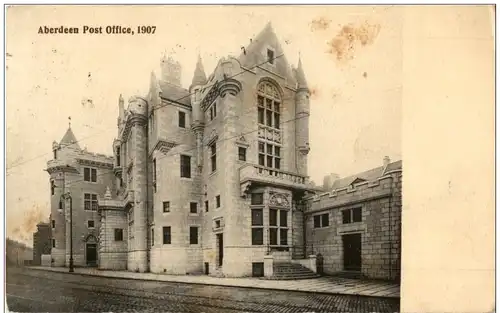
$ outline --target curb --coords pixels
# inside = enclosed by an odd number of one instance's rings
[[[40,271],[76,275],[94,277],[99,277],[115,279],[126,280],[151,281],[163,283],[191,284],[195,285],[214,286],[240,288],[250,289],[271,290],[289,292],[299,292],[333,296],[337,295],[357,297],[364,297],[378,299],[388,299],[393,300],[400,299],[400,297],[392,296],[378,296],[357,294],[337,292],[316,291],[306,290],[298,290],[292,289],[276,288],[257,286],[239,286],[219,284],[215,283],[193,282],[189,282],[167,281],[163,280],[142,278],[120,277],[111,276],[111,275],[102,274],[98,275],[86,273],[56,271],[48,269],[39,268],[25,267],[31,270],[35,270]]]

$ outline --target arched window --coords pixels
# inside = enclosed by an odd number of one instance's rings
[[[279,129],[280,127],[280,119],[281,99],[280,94],[276,86],[268,82],[263,82],[259,84],[257,91],[258,109],[258,123],[272,128]]]
[[[270,133],[273,137],[280,132],[281,97],[278,88],[270,82],[264,81],[259,84],[257,90],[258,123],[262,128],[262,125],[265,129],[264,134]],[[271,168],[280,169],[281,167],[281,146],[275,141],[269,141],[269,137],[267,135],[261,136],[259,134],[258,149],[258,161],[260,166]]]

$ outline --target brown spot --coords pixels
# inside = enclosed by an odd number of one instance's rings
[[[325,30],[329,28],[330,24],[333,21],[327,19],[323,17],[319,17],[321,18],[313,19],[310,24],[311,26],[311,31],[321,30]]]
[[[20,225],[15,228],[13,232],[16,237],[22,241],[28,241],[31,239],[32,233],[36,231],[38,223],[43,222],[48,222],[48,220],[41,208],[37,205],[33,205],[32,208],[27,211]]]
[[[367,78],[367,72],[364,72],[363,75],[364,78]]]
[[[343,26],[339,32],[332,40],[328,42],[329,48],[329,53],[336,55],[336,58],[341,61],[354,59],[356,47],[369,45],[373,43],[380,31],[380,24],[371,24],[366,22],[360,25],[349,24]]]
[[[317,99],[319,96],[319,91],[317,87],[311,87],[310,90],[310,98],[313,99]]]

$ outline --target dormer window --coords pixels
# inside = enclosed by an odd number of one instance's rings
[[[274,64],[274,51],[270,49],[267,49],[267,59],[270,64]]]

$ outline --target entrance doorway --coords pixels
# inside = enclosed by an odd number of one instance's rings
[[[97,245],[95,244],[91,244],[87,243],[86,246],[86,260],[87,266],[97,266]]]
[[[344,265],[344,270],[351,271],[361,271],[361,234],[349,234],[342,236],[343,245]]]
[[[217,249],[218,254],[217,261],[217,266],[222,266],[223,262],[224,247],[223,244],[223,235],[221,232],[220,234],[216,234]]]

